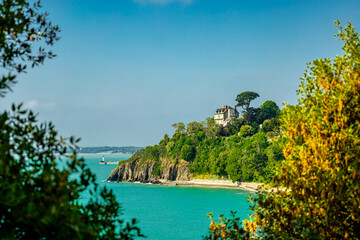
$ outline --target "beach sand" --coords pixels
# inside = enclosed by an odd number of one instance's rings
[[[203,187],[222,188],[228,188],[245,190],[250,191],[256,191],[260,190],[262,186],[264,186],[265,185],[261,183],[243,182],[236,182],[234,183],[230,180],[219,180],[197,179],[193,179],[189,181],[168,181],[163,179],[159,179],[160,183],[165,185],[169,185],[188,186],[199,186]]]

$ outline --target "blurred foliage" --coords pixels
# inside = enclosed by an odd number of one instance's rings
[[[33,3],[23,0],[2,0],[0,3],[0,64],[3,69],[8,71],[8,75],[2,75],[0,81],[0,96],[3,97],[6,93],[16,82],[16,73],[25,72],[29,65],[33,67],[43,63],[46,58],[51,58],[55,56],[52,51],[48,51],[39,43],[42,42],[48,45],[52,45],[59,39],[58,34],[60,30],[58,26],[52,24],[48,19],[48,13],[40,11],[41,6],[39,1],[32,1]],[[35,53],[35,46],[39,46]]]
[[[309,64],[298,91],[299,101],[296,106],[287,106],[283,111],[281,119],[283,134],[286,140],[283,149],[286,159],[274,178],[274,182],[280,186],[277,190],[259,193],[253,200],[252,208],[254,212],[250,220],[243,221],[244,229],[249,235],[238,235],[234,237],[224,237],[238,229],[234,227],[240,224],[239,218],[233,222],[219,223],[212,221],[209,229],[210,235],[208,239],[236,239],[243,238],[286,239],[360,239],[360,233],[360,107],[359,103],[360,93],[360,37],[350,22],[344,29],[338,20],[335,25],[339,32],[336,37],[343,42],[344,55],[338,56],[334,59],[322,59],[316,60]],[[226,229],[221,237],[213,230],[219,228]],[[275,151],[270,157],[274,157],[279,151]]]
[[[130,222],[120,220],[121,209],[111,190],[101,189],[95,181],[95,176],[85,164],[83,159],[76,157],[76,145],[79,140],[72,137],[66,139],[59,137],[52,123],[38,123],[35,114],[31,111],[22,108],[22,106],[13,104],[11,110],[0,113],[0,239],[132,239],[136,236],[141,236],[135,219]],[[51,45],[58,40],[59,28],[48,20],[48,14],[41,11],[40,1],[12,0],[1,0],[0,5],[0,62],[3,72],[0,82],[0,94],[3,98],[14,84],[17,74],[25,71],[29,64],[32,68],[44,62],[45,58],[51,58],[55,56],[51,51],[46,50],[44,46]],[[91,196],[85,204],[79,204],[79,200],[85,191]],[[66,158],[67,149],[73,150],[72,154]]]

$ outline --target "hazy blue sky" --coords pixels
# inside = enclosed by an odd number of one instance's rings
[[[268,0],[105,0],[52,0],[44,2],[44,7],[50,14],[50,18],[62,28],[61,39],[54,48],[59,57],[46,62],[44,66],[29,70],[28,74],[18,76],[19,83],[1,104],[0,108],[8,108],[11,102],[23,102],[39,114],[39,119],[54,122],[62,136],[74,135],[82,138],[81,146],[109,145],[130,145],[143,146],[157,144],[165,132],[173,134],[172,123],[179,122],[201,121],[213,115],[214,111],[222,105],[234,105],[237,94],[250,90],[261,94],[252,106],[258,106],[266,100],[274,100],[281,108],[282,102],[297,103],[296,91],[304,72],[307,62],[317,58],[330,57],[341,54],[340,43],[332,36],[337,33],[332,23],[338,18],[344,24],[350,19],[360,32],[360,1],[340,0],[315,1],[299,0],[272,1]]]

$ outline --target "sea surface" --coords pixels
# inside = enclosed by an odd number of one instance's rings
[[[227,189],[203,187],[185,186],[170,186],[135,183],[123,183],[105,182],[111,172],[118,165],[100,165],[99,163],[104,155],[106,161],[115,161],[128,159],[131,155],[129,154],[85,154],[80,156],[84,157],[85,161],[89,167],[97,176],[97,181],[101,186],[105,186],[112,189],[123,209],[123,214],[122,218],[128,220],[135,218],[139,221],[138,225],[145,236],[150,240],[168,240],[172,239],[183,240],[201,239],[207,233],[210,222],[206,213],[213,213],[216,218],[223,213],[228,217],[231,211],[237,211],[237,216],[242,219],[247,218],[250,213],[247,197],[251,192],[233,189]],[[85,195],[82,200],[85,201],[87,196]]]

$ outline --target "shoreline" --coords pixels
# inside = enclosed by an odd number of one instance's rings
[[[188,186],[199,187],[229,189],[235,189],[249,191],[254,192],[263,190],[266,185],[262,183],[246,182],[236,182],[234,183],[230,180],[220,180],[198,179],[194,179],[187,181],[180,181],[182,180],[175,181],[171,181],[164,179],[158,179],[157,182],[123,182],[126,183],[133,183],[152,184],[156,185],[173,186]],[[111,182],[115,182],[106,180],[104,181]]]
[[[169,181],[164,179],[160,179],[159,181],[161,185],[180,186],[193,186],[202,187],[219,188],[223,188],[236,189],[250,191],[257,191],[261,189],[264,184],[260,183],[246,182],[236,182],[234,183],[230,180],[220,180],[198,179],[194,179],[187,181]]]

